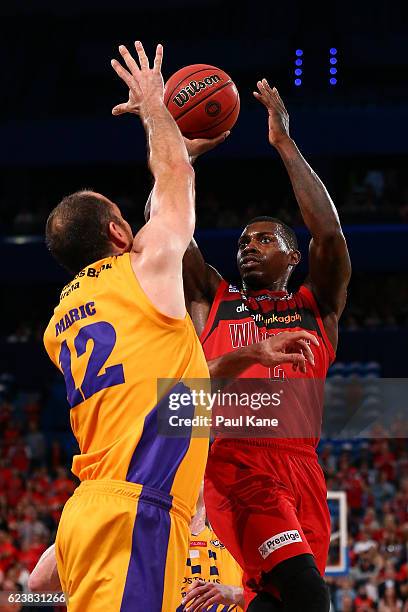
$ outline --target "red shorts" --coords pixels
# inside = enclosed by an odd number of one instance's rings
[[[297,446],[292,443],[279,443],[272,439],[252,440],[233,440],[219,439],[213,443],[206,470],[204,494],[208,517],[214,531],[243,569],[246,605],[256,592],[262,590],[262,572],[268,572],[281,562],[298,555],[308,553],[313,555],[318,569],[323,576],[325,570],[330,540],[330,516],[326,499],[326,485],[314,448],[305,446]]]

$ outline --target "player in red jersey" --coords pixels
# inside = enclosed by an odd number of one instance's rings
[[[279,366],[287,378],[316,382],[316,392],[304,394],[296,407],[296,418],[301,420],[298,430],[303,434],[285,438],[217,439],[212,446],[206,473],[206,503],[211,524],[245,572],[246,602],[250,611],[272,610],[327,612],[330,606],[328,592],[323,579],[330,537],[330,522],[326,499],[326,488],[315,450],[318,441],[322,404],[319,381],[324,381],[328,367],[334,359],[338,337],[338,320],[344,308],[351,269],[346,243],[336,209],[325,187],[304,159],[289,134],[289,116],[277,91],[262,79],[254,95],[268,110],[269,142],[278,152],[287,169],[302,216],[312,236],[309,253],[309,274],[300,289],[291,295],[286,291],[289,278],[300,257],[294,232],[278,219],[263,217],[250,221],[239,239],[237,261],[242,281],[242,287],[230,286],[203,258],[196,244],[191,244],[184,258],[184,280],[187,305],[203,344],[212,378],[268,378],[278,373],[270,368],[277,363],[271,359],[271,336],[286,330],[307,330],[318,339],[318,346],[310,343],[315,362],[295,371],[290,364]]]

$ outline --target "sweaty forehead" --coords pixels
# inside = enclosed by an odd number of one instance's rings
[[[241,236],[253,235],[259,233],[269,233],[275,235],[280,235],[282,232],[282,227],[277,223],[269,221],[262,221],[260,222],[256,222],[249,225],[245,227],[241,235]]]

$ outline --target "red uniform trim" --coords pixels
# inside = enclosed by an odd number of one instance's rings
[[[329,354],[329,366],[334,362],[336,355],[334,348],[327,335],[317,303],[312,291],[306,286],[302,285],[299,289],[299,293],[308,301],[315,315],[316,319],[318,325],[327,349]]]
[[[199,339],[200,339],[201,344],[204,344],[208,334],[211,329],[215,319],[221,299],[224,293],[225,289],[229,286],[227,282],[222,278],[219,285],[212,303],[209,315],[207,321]]]

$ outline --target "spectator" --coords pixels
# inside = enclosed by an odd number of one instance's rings
[[[335,607],[336,611],[340,612],[344,612],[347,608],[347,600],[353,602],[356,596],[356,593],[352,585],[353,585],[351,578],[345,577],[339,581],[340,586],[337,590],[335,594]]]
[[[358,593],[354,601],[355,612],[375,612],[375,602],[368,597],[367,590],[365,584],[363,584],[358,588]]]
[[[391,586],[386,586],[385,590],[384,597],[380,599],[378,610],[378,612],[401,612],[403,606],[403,602],[397,598],[395,589],[394,585],[389,585]]]
[[[40,465],[44,462],[45,458],[46,447],[44,434],[39,430],[38,425],[35,421],[29,421],[29,430],[26,436],[25,440],[30,453],[31,459],[32,460],[31,467],[35,467]]]

